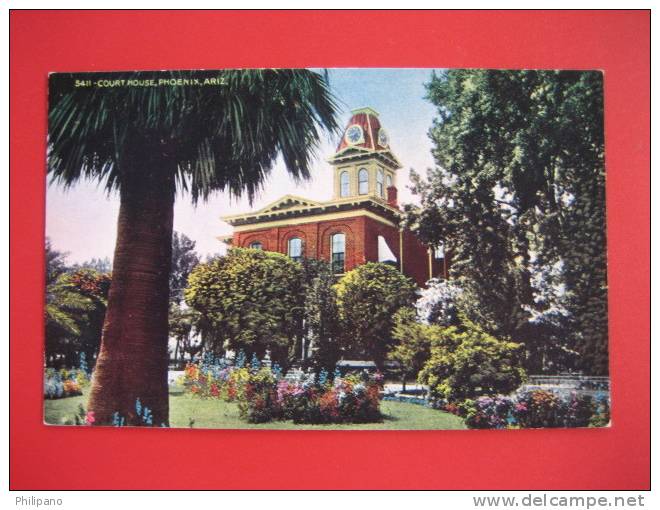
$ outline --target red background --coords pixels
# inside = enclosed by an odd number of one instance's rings
[[[646,12],[140,12],[14,12],[10,13],[11,155],[10,194],[11,334],[10,485],[15,489],[174,488],[249,488],[642,489],[650,487],[650,153],[650,15]],[[613,427],[603,430],[446,431],[299,431],[129,430],[46,427],[42,423],[42,329],[44,209],[47,72],[66,71],[244,67],[472,67],[601,69],[605,71],[606,143]]]

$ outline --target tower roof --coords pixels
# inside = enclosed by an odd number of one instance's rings
[[[379,117],[379,113],[371,107],[364,107],[351,110],[351,117],[347,124],[337,147],[336,152],[329,160],[343,159],[348,156],[362,155],[376,153],[387,160],[398,169],[401,166],[397,159],[391,151],[389,145],[389,138],[387,132],[382,126]]]

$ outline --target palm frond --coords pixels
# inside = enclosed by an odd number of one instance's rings
[[[104,182],[108,190],[120,189],[130,173],[142,170],[131,164],[131,154],[164,151],[177,165],[176,181],[179,190],[190,192],[193,201],[207,198],[215,190],[225,190],[236,196],[246,195],[252,200],[280,155],[294,179],[307,179],[321,130],[337,131],[336,115],[337,104],[328,87],[327,76],[304,69],[262,69],[252,70],[145,72],[129,73],[55,74],[50,77],[48,168],[52,181],[69,187],[83,177]],[[193,78],[221,78],[223,84],[210,86],[96,87],[71,88],[74,79],[147,80]]]

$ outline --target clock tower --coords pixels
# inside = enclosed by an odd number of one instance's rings
[[[390,263],[423,287],[427,280],[444,274],[446,265],[410,231],[401,226],[401,211],[397,202],[397,172],[402,166],[391,150],[388,134],[381,124],[378,112],[368,107],[353,110],[333,155],[327,160],[332,167],[334,182],[332,197],[326,201],[318,201],[295,195],[286,195],[258,210],[223,217],[233,228],[233,234],[221,239],[232,246],[273,251],[285,254],[297,261],[303,258],[313,258],[328,261],[338,278],[360,265],[370,262]]]
[[[362,198],[370,198],[396,206],[396,172],[402,166],[390,149],[388,134],[380,122],[378,112],[371,108],[366,107],[352,110],[352,115],[338,144],[335,154],[327,160],[334,167],[334,200]]]

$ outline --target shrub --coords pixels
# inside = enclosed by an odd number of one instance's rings
[[[298,423],[315,423],[321,421],[320,414],[320,405],[318,401],[318,392],[313,375],[309,374],[298,381],[291,382],[281,378],[276,385],[276,402],[280,412],[280,419],[290,419]]]
[[[416,288],[412,280],[387,264],[368,262],[346,273],[335,286],[341,329],[344,337],[343,342],[346,347],[351,346],[348,355],[373,360],[379,368],[383,367],[388,352],[395,342],[392,336],[393,318],[396,311],[402,307],[409,306],[414,302]]]
[[[397,342],[387,357],[398,364],[404,391],[407,377],[416,376],[430,357],[430,347],[440,336],[442,328],[436,325],[423,324],[416,321],[416,315],[414,309],[410,307],[404,307],[397,311],[394,317],[394,327],[392,331],[392,336]]]
[[[289,351],[302,334],[304,301],[302,265],[279,253],[243,248],[232,248],[227,254],[195,267],[190,274],[184,294],[187,305],[198,313],[196,327],[202,331],[207,346],[218,351],[227,341],[231,349],[255,353],[262,357],[269,350],[273,359],[285,364]]]
[[[543,390],[533,390],[525,393],[518,396],[517,403],[515,407],[515,415],[517,420],[521,427],[532,428],[561,427],[563,424],[563,416],[562,402],[560,398],[552,392]]]
[[[594,413],[591,417],[589,424],[590,427],[605,427],[609,425],[610,421],[610,407],[609,402],[607,398],[600,398],[594,405]]]
[[[498,339],[490,335],[473,323],[466,320],[464,326],[440,328],[439,339],[433,341],[430,358],[424,366],[418,377],[419,382],[429,386],[431,400],[438,400],[450,402],[458,402],[483,396],[492,396],[511,393],[522,383],[526,376],[522,365],[523,345]]]
[[[467,400],[459,407],[464,415],[466,424],[469,428],[484,429],[488,429],[492,428],[499,429],[506,428],[513,423],[512,412],[514,404],[511,398],[500,396],[494,397],[480,397],[475,400]]]
[[[596,411],[592,397],[588,395],[580,395],[573,391],[570,396],[564,403],[564,427],[585,427],[589,426],[592,417]]]
[[[549,391],[539,389],[526,392],[518,396],[515,408],[515,415],[518,423],[523,427],[530,428],[553,427],[585,427],[589,425],[590,421],[596,410],[592,398],[587,395],[579,395],[574,392],[568,398],[563,398]]]
[[[243,396],[239,401],[239,409],[241,416],[251,423],[259,423],[268,422],[279,417],[281,413],[277,404],[277,397],[276,380],[269,368],[261,368],[253,373],[249,373],[244,387]],[[238,369],[238,372],[246,369]]]
[[[470,428],[484,429],[489,428],[527,428],[604,426],[597,424],[609,422],[609,405],[607,399],[603,399],[597,407],[590,396],[573,393],[566,397],[561,396],[550,391],[537,389],[524,392],[512,397],[499,396],[493,397],[480,397],[474,400],[468,399],[457,405],[459,415],[464,417],[466,425]],[[448,407],[453,404],[446,404],[444,408],[449,411]]]

